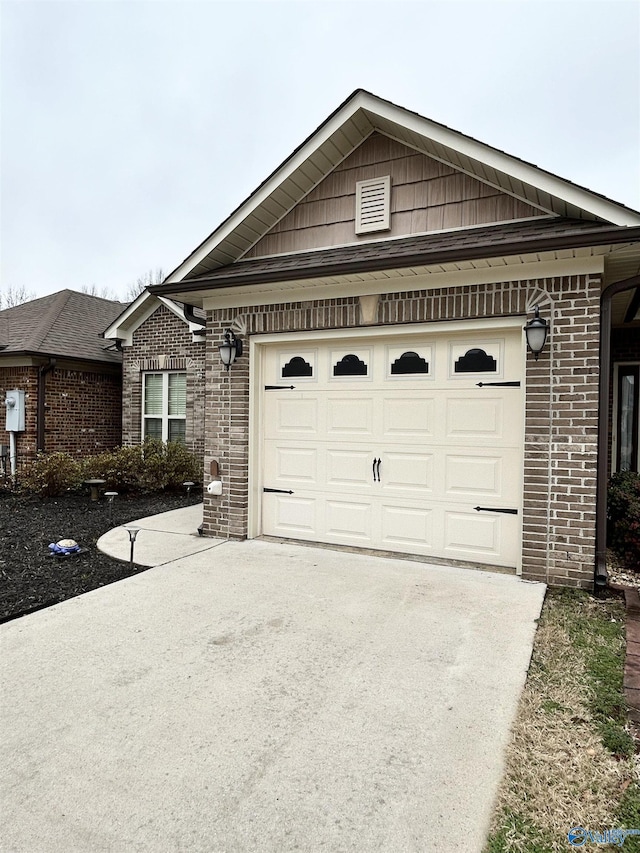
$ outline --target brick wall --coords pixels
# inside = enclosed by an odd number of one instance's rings
[[[47,373],[45,379],[45,418],[44,449],[47,453],[62,451],[77,457],[88,456],[116,446],[121,442],[121,378],[119,373],[56,368]],[[0,399],[4,399],[7,390],[14,388],[25,390],[25,431],[17,436],[17,469],[18,475],[35,458],[37,450],[38,367],[0,367]],[[0,443],[9,444],[9,434],[5,432],[3,419]]]
[[[46,375],[45,412],[45,452],[63,451],[80,458],[112,449],[121,443],[122,396],[122,380],[119,374],[56,368]]]
[[[549,341],[537,362],[529,355],[526,362],[526,413],[524,459],[523,576],[551,583],[585,587],[592,585],[595,554],[595,527],[599,318],[600,276],[578,276],[383,295],[379,300],[377,325],[531,314],[536,303],[552,325]],[[225,489],[221,497],[205,498],[204,531],[209,535],[243,539],[247,533],[248,485],[249,359],[247,339],[251,334],[338,328],[356,328],[359,324],[358,298],[346,298],[212,311],[208,314],[205,471],[211,458],[219,461]],[[226,374],[216,351],[222,332],[238,318],[246,324],[246,353]]]
[[[201,457],[204,453],[204,431],[205,385],[204,378],[205,342],[193,342],[188,325],[162,304],[156,311],[134,332],[131,346],[124,348],[123,379],[123,408],[122,431],[124,444],[133,445],[140,443],[142,434],[142,375],[147,371],[179,370],[187,373],[186,415],[186,446]]]
[[[37,435],[37,367],[0,367],[0,400],[4,401],[7,391],[17,389],[25,391],[25,431],[17,434],[16,442],[17,456],[17,472],[19,476],[24,469],[36,457]],[[0,425],[0,444],[9,445],[10,441],[9,433],[4,430],[5,424],[4,410],[0,414],[1,420]]]

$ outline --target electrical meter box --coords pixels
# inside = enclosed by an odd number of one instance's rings
[[[6,431],[12,432],[25,431],[25,392],[22,390],[11,390],[6,392],[5,404],[6,410]]]

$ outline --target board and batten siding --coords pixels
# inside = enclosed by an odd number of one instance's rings
[[[446,229],[487,224],[545,215],[545,213],[379,133],[374,133],[252,247],[244,257],[252,258],[347,244],[372,239],[372,234],[356,235],[355,227],[356,182],[387,176],[391,176],[391,229],[380,236],[401,237]]]

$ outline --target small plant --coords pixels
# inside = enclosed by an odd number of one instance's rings
[[[36,459],[26,472],[23,478],[22,484],[27,490],[45,497],[50,497],[60,495],[69,490],[79,487],[83,478],[81,465],[69,455],[63,452],[58,452],[50,454],[39,454]]]
[[[629,471],[615,473],[610,479],[608,491],[608,545],[627,569],[640,571],[640,474]]]

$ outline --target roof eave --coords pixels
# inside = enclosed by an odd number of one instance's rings
[[[640,226],[631,228],[608,228],[582,234],[548,236],[499,243],[490,242],[444,249],[428,250],[409,255],[399,256],[394,254],[361,261],[350,259],[349,261],[269,272],[259,272],[225,277],[218,275],[208,276],[151,286],[149,291],[158,296],[179,297],[179,293],[202,291],[280,281],[303,280],[428,265],[448,263],[510,255],[640,241]]]

